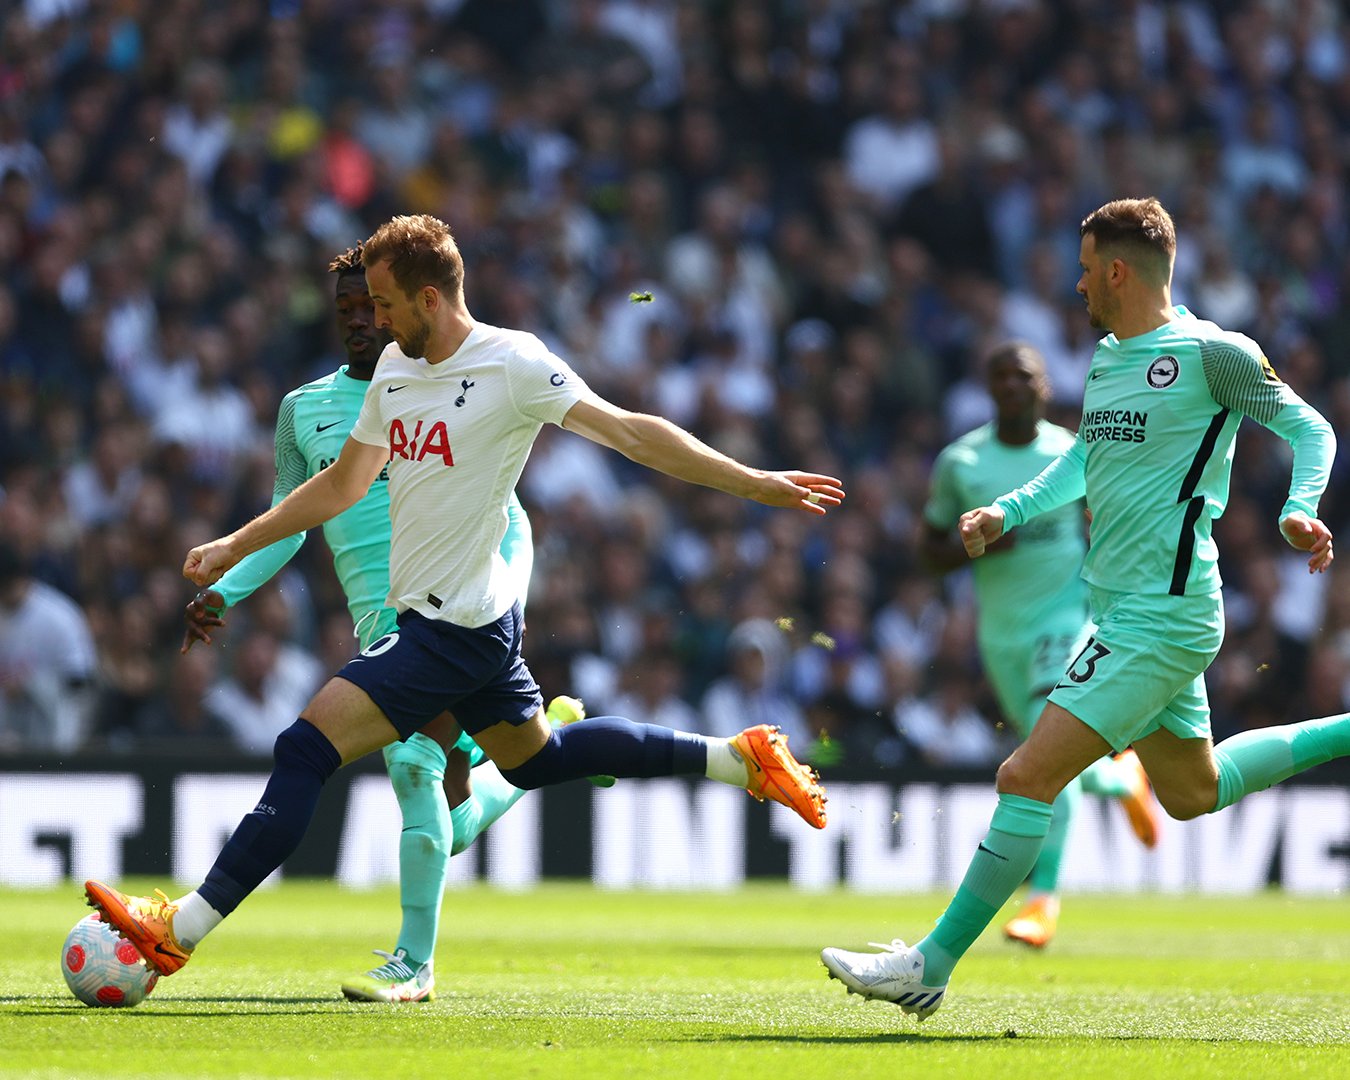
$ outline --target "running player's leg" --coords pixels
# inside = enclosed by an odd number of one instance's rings
[[[1103,757],[1085,769],[1080,779],[1082,792],[1118,799],[1136,836],[1149,848],[1156,846],[1161,826],[1161,813],[1152,794],[1147,777],[1135,754],[1128,750],[1119,755]],[[1070,660],[1078,655],[1095,628],[1089,624],[1048,632],[1037,639],[1037,648],[1033,658],[1034,685],[1044,686],[1044,692],[1036,694],[1029,720],[1034,722],[1045,699],[1059,680]],[[1068,820],[1061,835],[1058,809],[1044,848],[1046,859],[1053,859],[1057,848],[1067,843]],[[1072,784],[1065,792],[1072,798]]]
[[[399,837],[399,878],[401,923],[394,951],[373,950],[385,960],[380,965],[341,983],[341,991],[350,1001],[415,1002],[435,1000],[433,958],[452,843],[453,831],[447,797],[447,773],[454,771],[439,740],[422,732],[413,732],[408,738],[384,747],[384,756],[392,787],[399,805],[402,825]]]
[[[813,773],[793,758],[781,733],[766,725],[750,728],[728,740],[634,722],[618,717],[600,717],[553,728],[545,716],[538,687],[520,655],[519,608],[503,617],[502,631],[512,633],[510,657],[494,680],[455,706],[456,717],[513,786],[528,789],[594,776],[645,777],[700,775],[747,789],[756,799],[772,799],[788,806],[816,828],[825,827],[825,794]]]
[[[1071,781],[1110,747],[1101,736],[1057,704],[1048,703],[1030,736],[1000,767],[997,784],[998,802],[987,833],[953,899],[932,932],[915,946],[925,959],[925,984],[944,986],[957,962],[1027,876],[1038,859],[1054,815],[1052,805]]]
[[[979,846],[953,899],[930,934],[913,947],[897,939],[881,953],[860,953],[827,947],[820,956],[831,976],[844,982],[849,991],[893,1002],[922,1021],[941,1004],[954,966],[1030,872],[1039,855],[1052,818],[1052,802],[1081,770],[1104,753],[1108,745],[1100,735],[1059,706],[1049,702],[1029,737],[998,770],[998,800],[988,832]]]
[[[451,807],[450,815],[453,826],[452,854],[458,854],[467,849],[481,833],[497,820],[524,795],[524,791],[508,782],[471,737],[461,732],[455,747],[463,761],[464,775],[462,789],[447,782],[446,788]],[[556,697],[550,703],[545,715],[553,727],[576,722],[585,718],[584,705],[576,698]],[[614,778],[592,776],[587,778],[595,786],[604,787],[613,786]]]
[[[998,771],[998,802],[987,837],[979,846],[959,890],[932,933],[911,949],[897,942],[887,954],[865,954],[827,948],[821,956],[832,976],[842,979],[851,990],[893,1001],[922,1018],[939,1005],[955,964],[1026,875],[1039,854],[1052,817],[1051,804],[1073,777],[1110,750],[1120,751],[1170,723],[1208,733],[1208,709],[1203,709],[1203,673],[1222,641],[1222,613],[1216,597],[1163,598],[1094,594],[1094,608],[1110,618],[1096,617],[1099,630],[1069,666],[1031,734]],[[1176,716],[1167,712],[1176,698],[1189,696]]]
[[[397,732],[366,693],[341,677],[332,678],[318,693],[295,722],[278,737],[274,751],[274,767],[258,805],[241,822],[222,849],[201,887],[174,902],[128,897],[95,881],[85,883],[88,899],[118,931],[132,940],[155,968],[168,975],[182,966],[195,946],[293,852],[309,826],[324,783],[338,768],[398,738]]]
[[[1005,717],[1014,725],[1023,741],[1029,736],[1041,714],[1049,692],[1073,656],[1077,630],[1082,621],[1079,617],[1067,634],[1049,632],[1021,640],[1006,637],[996,641],[982,639],[979,644],[985,672]],[[1050,825],[1038,856],[1027,879],[1028,891],[1026,902],[1003,928],[1006,937],[1038,948],[1047,945],[1055,934],[1059,909],[1058,880],[1072,820],[1079,798],[1078,781],[1072,781],[1054,801]]]
[[[1172,817],[1184,820],[1224,809],[1249,794],[1264,790],[1312,767],[1339,757],[1350,756],[1350,714],[1342,714],[1240,733],[1212,747],[1208,739],[1182,738],[1164,729],[1136,743],[1136,748],[1162,805]]]
[[[399,839],[399,882],[402,919],[395,952],[402,952],[414,968],[431,960],[438,931],[441,903],[454,837],[452,815],[446,792],[447,751],[440,741],[423,730],[385,748],[384,755],[394,793],[398,801],[402,823]]]

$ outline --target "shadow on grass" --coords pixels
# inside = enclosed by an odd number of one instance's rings
[[[205,1016],[216,1015],[234,1017],[258,1016],[260,1012],[212,1012],[214,1006],[253,1005],[266,1007],[266,1015],[297,1015],[332,1012],[334,1007],[352,1005],[340,998],[309,996],[305,997],[225,996],[178,998],[160,1001],[149,1000],[140,1007],[99,1009],[86,1006],[77,1001],[55,1001],[43,995],[0,995],[0,1006],[19,1006],[3,1009],[6,1016],[58,1016],[66,1014],[83,1018],[92,1012],[113,1014],[126,1017]],[[312,1006],[308,1008],[278,1009],[274,1006]]]
[[[699,1043],[738,1043],[852,1045],[904,1044],[922,1042],[963,1043],[981,1043],[1003,1041],[1008,1037],[1000,1034],[959,1034],[907,1032],[901,1031],[860,1034],[809,1035],[805,1034],[734,1034],[700,1035],[662,1040],[668,1042]]]

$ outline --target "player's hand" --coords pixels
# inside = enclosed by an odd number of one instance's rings
[[[1331,530],[1318,518],[1310,518],[1304,512],[1295,511],[1281,520],[1280,529],[1287,542],[1296,549],[1311,553],[1308,562],[1309,573],[1323,573],[1334,560],[1333,540]]]
[[[212,643],[210,632],[212,628],[224,626],[223,611],[226,605],[223,596],[215,590],[203,589],[188,603],[185,609],[186,628],[180,652],[186,654],[198,640],[207,645]]]
[[[802,509],[814,514],[823,515],[827,513],[827,508],[840,505],[846,495],[839,479],[823,475],[791,471],[765,473],[757,490],[750,497],[768,505]]]
[[[188,554],[183,567],[183,576],[199,586],[213,585],[238,559],[232,555],[228,539],[219,539],[194,548]]]
[[[980,557],[985,553],[985,549],[1002,535],[1005,515],[1002,510],[993,506],[987,506],[968,511],[962,515],[959,521],[959,533],[967,554],[972,559]]]

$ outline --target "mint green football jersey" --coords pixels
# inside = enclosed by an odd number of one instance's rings
[[[276,476],[273,505],[337,459],[359,412],[369,382],[350,378],[345,365],[333,373],[292,390],[281,400],[275,434]],[[335,569],[346,597],[354,625],[383,608],[389,591],[389,554],[390,532],[387,472],[382,472],[365,497],[323,525],[324,538],[333,555]],[[306,536],[301,532],[246,557],[213,586],[231,606],[251,594],[295,554]]]
[[[1279,379],[1260,347],[1247,336],[1227,331],[1178,307],[1174,319],[1154,330],[1122,341],[1109,334],[1096,347],[1086,382],[1082,420],[1074,445],[1034,481],[996,501],[1005,512],[1007,528],[1085,494],[1092,517],[1089,550],[1082,569],[1085,580],[1095,587],[1125,593],[1188,595],[1215,593],[1221,584],[1212,526],[1227,504],[1236,430],[1245,415],[1281,434],[1294,448],[1293,478],[1282,516],[1296,509],[1313,516],[1328,479],[1335,441],[1327,422]]]
[[[1011,549],[972,561],[978,604],[980,638],[1032,636],[1047,632],[1048,624],[1081,626],[1087,621],[1087,588],[1080,575],[1087,544],[1081,498],[1054,509],[1019,527]],[[1041,420],[1032,443],[1017,447],[998,441],[995,422],[987,424],[960,437],[942,451],[934,465],[929,499],[924,510],[925,521],[941,530],[954,529],[962,512],[992,503],[996,497],[1030,480],[1075,443],[1073,432]]]

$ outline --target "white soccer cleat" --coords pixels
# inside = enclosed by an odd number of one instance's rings
[[[868,999],[879,999],[896,1004],[906,1013],[915,1015],[922,1022],[940,1007],[948,985],[936,986],[924,985],[923,978],[925,959],[916,947],[907,947],[903,941],[896,939],[889,944],[869,943],[883,951],[879,953],[863,953],[828,947],[821,952],[821,959],[831,977],[844,983],[849,993],[857,993]]]
[[[375,954],[386,958],[386,963],[377,968],[343,983],[341,989],[348,1000],[395,1003],[433,1001],[435,996],[432,964],[428,962],[414,968],[407,961],[407,954],[401,948],[394,953],[374,949]]]

